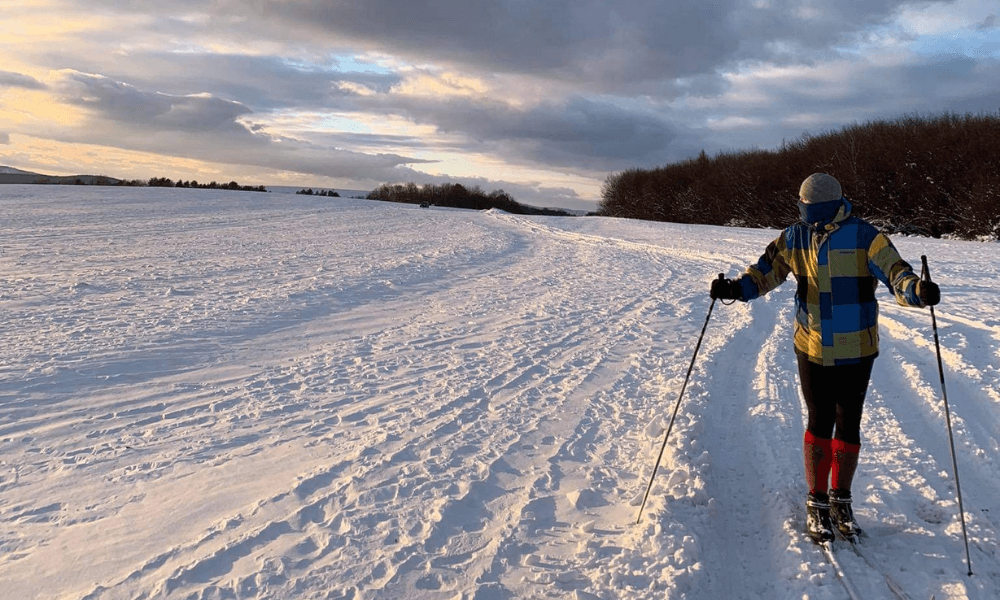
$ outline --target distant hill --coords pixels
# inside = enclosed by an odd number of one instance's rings
[[[0,184],[40,184],[63,185],[117,185],[121,180],[105,176],[96,175],[53,176],[26,171],[7,166],[0,166]]]
[[[29,172],[14,168],[5,166],[0,166],[0,174],[9,175],[38,175],[35,173]]]

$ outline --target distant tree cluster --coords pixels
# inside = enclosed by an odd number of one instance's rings
[[[179,180],[175,182],[168,178],[164,177],[154,177],[145,182],[138,180],[123,183],[122,185],[146,185],[150,187],[167,187],[188,188],[211,189],[218,189],[240,191],[246,191],[267,192],[266,187],[262,185],[258,186],[242,186],[235,181],[220,184],[214,181],[206,184],[202,184],[194,180],[187,181]]]
[[[333,190],[316,190],[315,192],[310,188],[297,191],[296,194],[305,195],[312,195],[330,197],[340,197],[339,193]]]
[[[109,186],[118,185],[121,183],[117,179],[102,175],[55,176],[42,175],[33,173],[23,173],[21,174],[0,174],[0,184],[62,185],[75,185],[82,186],[86,185]]]
[[[503,190],[497,190],[487,193],[478,186],[468,188],[460,184],[443,184],[439,185],[427,184],[418,187],[414,182],[405,184],[385,184],[368,194],[367,199],[423,205],[432,205],[453,208],[460,208],[477,210],[498,209],[514,214],[535,215],[570,216],[569,212],[527,206],[519,203]]]
[[[774,151],[757,150],[723,153],[711,158],[703,152],[693,159],[651,170],[633,169],[610,175],[603,185],[600,215],[683,223],[782,228],[797,219],[796,198],[802,179],[815,172],[825,172],[837,177],[858,213],[890,233],[956,237],[968,239],[1000,239],[1000,115],[947,114],[930,117],[906,116],[892,120],[871,121],[815,136],[807,135]]]
[[[73,181],[73,185],[91,185],[104,186],[115,185],[117,180],[104,176],[87,176],[87,180],[82,177],[75,177]]]

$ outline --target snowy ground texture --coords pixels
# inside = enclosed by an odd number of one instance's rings
[[[804,419],[790,337],[793,284],[751,304],[716,306],[642,523],[635,525],[637,510],[709,306],[708,283],[719,271],[733,276],[755,259],[777,232],[585,218],[541,218],[290,195],[187,190],[7,186],[0,188],[0,592],[4,599],[277,598],[471,598],[843,599],[846,593],[822,555],[804,535],[801,441]],[[881,574],[847,551],[837,555],[868,598],[893,598],[882,577],[889,573],[912,599],[994,599],[1000,596],[1000,267],[997,244],[902,238],[894,242],[914,265],[926,253],[946,296],[937,310],[975,576],[967,575],[929,311],[898,307],[881,287],[883,343],[866,406],[862,457],[855,485],[856,510]]]

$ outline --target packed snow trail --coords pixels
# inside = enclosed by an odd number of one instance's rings
[[[843,599],[836,575],[804,533],[801,443],[803,415],[790,339],[793,285],[751,303],[716,307],[640,526],[633,521],[708,307],[707,284],[719,271],[733,276],[757,257],[776,232],[585,218],[541,218],[290,195],[182,190],[6,186],[0,189],[0,334],[4,342],[0,395],[0,584],[9,598],[658,598]],[[883,356],[877,361],[863,426],[864,446],[855,486],[856,509],[874,561],[916,597],[994,599],[1000,583],[998,479],[1000,475],[1000,311],[995,304],[995,244],[900,238],[896,243],[911,262],[926,253],[947,297],[937,310],[976,576],[966,577],[928,312],[898,308],[881,288]],[[841,558],[856,585],[876,598],[892,598],[880,573],[846,552]]]

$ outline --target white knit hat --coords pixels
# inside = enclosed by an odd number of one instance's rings
[[[843,197],[841,185],[835,178],[827,174],[821,173],[816,173],[805,179],[800,188],[799,194],[801,201],[807,204],[813,204],[838,200]]]

